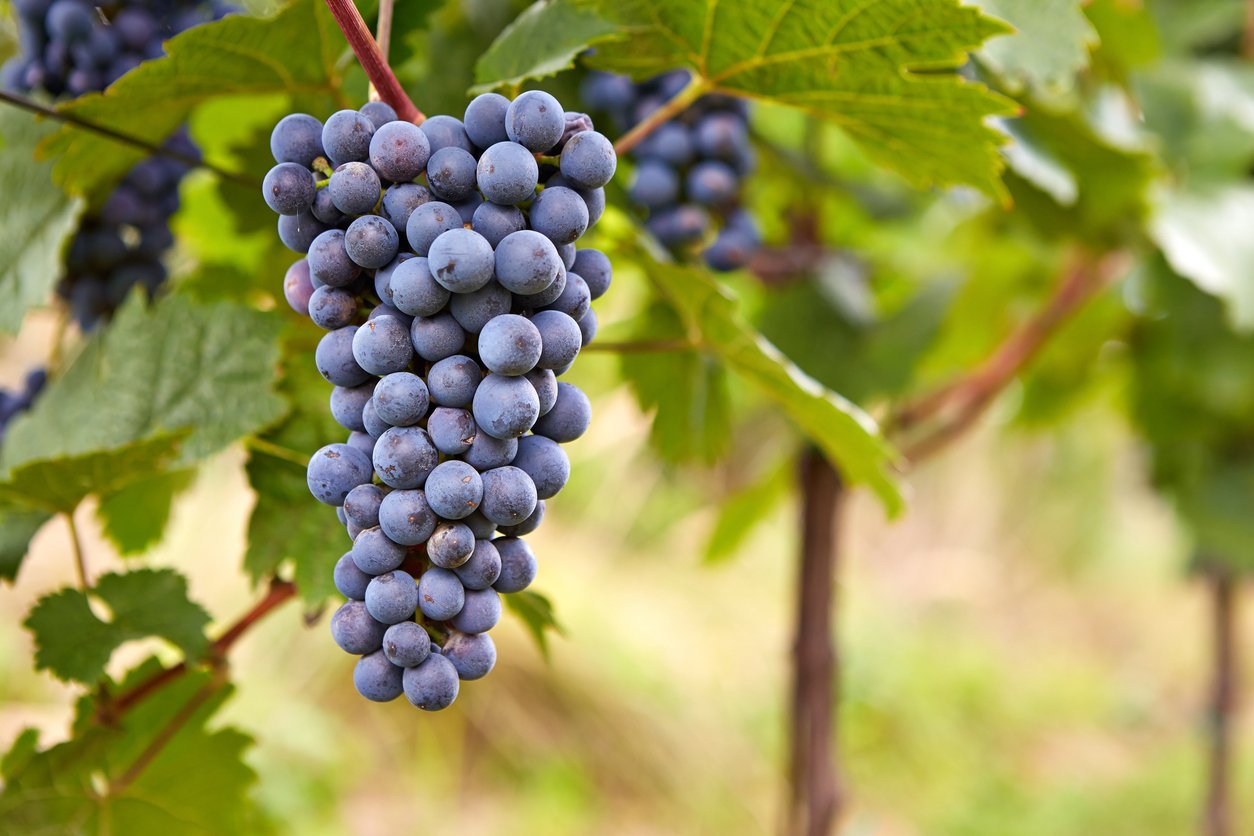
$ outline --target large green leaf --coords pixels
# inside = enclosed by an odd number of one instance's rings
[[[1098,43],[1097,33],[1082,11],[1080,0],[974,0],[974,3],[990,15],[1008,21],[1017,30],[1012,36],[991,40],[981,51],[981,56],[1002,80],[1019,89],[1030,86],[1039,94],[1057,94],[1069,91],[1074,87],[1077,75],[1088,66],[1089,50]]]
[[[148,696],[122,717],[104,725],[95,720],[95,703],[86,697],[81,701],[72,739],[41,751],[37,749],[38,734],[31,729],[21,735],[3,760],[4,791],[0,796],[0,819],[12,833],[116,835],[123,834],[187,834],[191,836],[234,836],[266,832],[248,792],[256,776],[242,758],[252,740],[233,728],[209,730],[206,724],[232,690],[214,680],[211,673],[190,672]],[[133,671],[124,683],[109,688],[113,694],[130,690],[161,670],[153,660]]]
[[[104,621],[92,610],[87,595],[82,590],[67,588],[40,598],[25,622],[36,642],[36,667],[50,671],[59,678],[91,684],[99,679],[114,651],[125,642],[153,636],[162,637],[181,648],[189,658],[198,658],[209,646],[203,630],[211,619],[204,609],[188,599],[186,580],[172,569],[144,569],[120,574],[112,573],[100,577],[89,594],[107,606],[110,616]]]
[[[316,0],[296,0],[270,19],[233,15],[214,23],[194,27],[166,43],[167,56],[144,63],[102,93],[80,97],[61,107],[77,118],[153,142],[160,142],[180,127],[199,104],[215,99],[271,93],[337,95],[341,82],[337,61],[344,49],[344,39],[323,3]],[[143,152],[71,125],[65,127],[45,145],[48,152],[56,155],[55,172],[58,179],[75,192],[94,192],[118,178],[139,160]]]
[[[4,185],[4,199],[0,204],[0,268],[0,334],[17,332],[27,309],[47,301],[61,274],[61,253],[64,242],[74,232],[83,201],[71,198],[52,184],[51,165],[34,160],[36,145],[55,128],[20,110],[0,104],[0,180]]]
[[[123,555],[139,554],[160,541],[170,517],[174,499],[193,482],[193,470],[177,470],[168,472],[149,473],[145,478],[135,481],[116,491],[100,497],[97,512],[104,533]]]
[[[31,462],[84,457],[175,433],[186,434],[177,463],[186,465],[272,423],[283,414],[284,403],[273,391],[277,361],[278,317],[232,304],[199,305],[176,295],[150,307],[136,293],[117,314],[111,327],[96,335],[67,371],[50,385],[30,411],[11,424],[5,441],[3,467],[10,475]]]
[[[784,103],[838,124],[876,160],[918,186],[969,184],[995,195],[1003,194],[999,180],[1001,135],[984,123],[987,117],[1012,113],[1012,103],[981,86],[961,79],[955,72],[987,38],[1010,31],[1005,25],[953,0],[748,0],[732,3],[712,0],[574,0],[537,11],[559,27],[575,13],[591,9],[618,26],[621,37],[600,42],[591,62],[601,68],[642,78],[682,66],[694,70],[699,80],[693,93],[718,91]],[[509,78],[479,79],[487,85],[554,71],[550,50],[540,49],[528,69],[521,60],[509,66]],[[533,46],[529,26],[505,32],[493,51],[526,57]]]
[[[565,0],[541,0],[528,8],[505,29],[476,63],[475,74],[478,85],[471,92],[481,92],[499,87],[516,85],[529,78],[543,78],[571,68],[575,58],[591,44],[618,32],[617,28],[590,9],[580,8]]]
[[[891,514],[901,510],[902,499],[890,470],[894,455],[873,420],[856,405],[810,378],[740,316],[735,298],[705,271],[671,264],[637,265],[636,269],[648,277],[679,314],[690,334],[698,337],[702,346],[767,396],[840,467],[848,482],[868,485],[879,496]]]

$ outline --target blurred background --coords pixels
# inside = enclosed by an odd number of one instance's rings
[[[751,112],[758,164],[743,197],[762,225],[766,247],[749,268],[720,278],[737,296],[737,311],[815,379],[887,421],[919,395],[968,376],[1046,311],[1078,271],[1102,274],[981,409],[934,453],[900,460],[907,511],[894,520],[867,490],[851,491],[840,510],[835,640],[840,660],[835,744],[849,799],[841,833],[970,835],[1175,834],[1199,831],[1207,790],[1217,586],[1253,567],[1254,345],[1248,335],[1254,213],[1254,81],[1246,4],[1239,0],[987,2],[978,4],[1019,31],[990,41],[961,70],[1016,102],[1017,118],[994,121],[1010,140],[1001,190],[915,188],[832,124],[762,101]],[[367,704],[351,688],[352,663],[328,638],[328,610],[293,601],[246,636],[230,655],[234,693],[210,724],[247,731],[262,821],[277,833],[362,834],[455,826],[463,834],[779,833],[786,816],[790,670],[801,532],[797,463],[807,444],[771,401],[711,355],[586,352],[569,377],[593,396],[595,422],[569,449],[573,477],[532,539],[561,631],[548,633],[546,653],[514,617],[494,630],[500,659],[489,680],[464,689],[453,710],[419,717],[407,703]],[[219,626],[245,612],[259,593],[243,565],[254,495],[243,443],[209,457],[174,502],[169,526],[142,564],[176,567]],[[171,273],[175,289],[273,310],[288,253],[247,219],[261,201],[197,171],[183,181]],[[32,670],[33,642],[22,624],[34,599],[74,582],[68,529],[57,519],[38,532],[16,583],[0,586],[0,747],[34,726],[44,747],[67,738],[80,689]],[[425,2],[419,24],[395,34],[397,73],[427,113],[460,113],[479,57],[528,4],[504,0]],[[615,290],[597,303],[603,339],[612,345],[671,335],[665,297],[649,284],[674,266],[649,262],[629,240],[637,218],[621,190],[610,189],[611,208],[588,242],[616,255]],[[189,130],[208,159],[235,171],[268,166],[258,140],[300,97],[269,95],[208,102],[193,113]],[[61,338],[58,314],[40,309],[0,345],[0,386],[15,388]],[[1233,715],[1232,820],[1254,822],[1247,712]],[[75,511],[93,574],[138,565],[103,534],[93,498]],[[155,638],[123,646],[107,667],[116,678],[153,653],[171,665],[181,654]],[[541,85],[574,108],[593,57]],[[1232,619],[1235,670],[1246,668],[1254,625]],[[365,77],[348,66],[344,89],[364,101]],[[335,561],[348,540],[295,560]]]

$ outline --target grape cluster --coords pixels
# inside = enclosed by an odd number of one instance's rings
[[[162,55],[162,41],[197,24],[222,17],[234,8],[218,0],[118,0],[93,3],[86,0],[16,0],[21,52],[0,67],[0,85],[19,92],[39,91],[54,96],[76,96],[103,89],[142,61]],[[179,206],[178,185],[189,166],[173,158],[152,158],[139,163],[107,198],[102,207],[85,215],[67,252],[66,274],[58,285],[58,293],[68,304],[74,319],[87,331],[118,308],[132,287],[139,285],[151,293],[167,278],[162,256],[174,241],[168,222]],[[197,150],[184,131],[167,141],[166,147],[186,157],[198,157]]]
[[[628,195],[649,214],[645,225],[661,244],[678,253],[706,241],[716,226],[717,232],[702,254],[710,268],[725,272],[745,266],[762,243],[754,218],[740,204],[740,182],[755,166],[755,157],[748,133],[748,110],[744,100],[720,95],[704,95],[675,119],[662,124],[631,151],[636,171]],[[685,88],[691,77],[686,70],[676,70],[637,85],[625,76],[599,72],[589,73],[582,86],[582,98],[589,109],[609,115],[620,130],[641,121]]]
[[[103,89],[142,62],[162,55],[162,41],[198,24],[217,19],[233,9],[219,0],[114,0],[110,2],[90,2],[86,0],[13,0],[17,14],[20,54],[0,67],[0,85],[20,92],[43,91],[55,97],[66,95],[74,97]]]
[[[43,369],[35,369],[28,373],[20,390],[0,389],[0,441],[2,441],[8,425],[17,415],[30,409],[35,399],[47,383],[47,372]]]
[[[596,334],[597,320],[589,304],[608,290],[612,272],[605,254],[575,244],[604,211],[604,186],[616,171],[614,148],[584,114],[565,113],[553,95],[531,90],[513,100],[487,93],[471,101],[462,120],[441,114],[416,125],[402,121],[386,103],[339,111],[323,122],[304,113],[285,116],[272,131],[271,148],[277,163],[262,185],[285,245],[307,255],[290,267],[283,285],[288,304],[327,331],[314,353],[318,370],[333,386],[329,410],[350,435],[317,451],[308,465],[308,486],[317,499],[335,507],[353,542],[334,568],[335,587],[349,599],[333,616],[330,629],[339,647],[359,656],[353,682],[365,698],[385,702],[403,694],[422,710],[440,710],[454,701],[461,681],[483,678],[495,665],[496,649],[488,633],[501,616],[501,593],[521,592],[533,581],[538,563],[524,536],[540,526],[548,500],[564,488],[571,466],[560,445],[582,436],[590,420],[590,401],[576,386],[558,379]]]

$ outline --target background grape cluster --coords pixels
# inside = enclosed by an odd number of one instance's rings
[[[0,68],[0,82],[6,89],[60,96],[77,96],[103,89],[141,62],[162,55],[163,41],[193,26],[226,15],[233,7],[218,0],[129,0],[125,2],[90,3],[83,0],[15,0],[21,52]],[[68,251],[65,274],[57,290],[82,328],[89,329],[111,314],[136,284],[152,292],[167,278],[161,255],[174,243],[168,222],[179,206],[178,185],[189,165],[174,158],[149,158],[134,167],[98,209],[87,213]],[[186,158],[196,158],[198,152],[184,132],[165,144]]]
[[[21,389],[12,390],[6,389],[0,389],[0,442],[2,442],[8,424],[21,413],[29,409],[38,395],[43,389],[47,382],[47,371],[41,368],[32,370],[26,375]]]
[[[683,252],[702,244],[706,263],[715,270],[728,271],[746,266],[761,244],[760,234],[752,215],[741,206],[741,182],[755,167],[755,156],[748,133],[748,109],[745,100],[719,95],[704,95],[678,117],[660,126],[631,151],[636,168],[629,192],[632,201],[647,211],[646,226],[657,240],[673,252]],[[684,89],[691,79],[688,70],[676,70],[636,85],[629,77],[595,71],[584,80],[581,93],[585,104],[595,112],[607,114],[620,131],[640,122]]]
[[[284,244],[307,255],[291,267],[283,283],[288,304],[327,331],[314,354],[320,372],[333,386],[329,409],[350,437],[316,451],[308,466],[308,485],[317,499],[334,507],[354,543],[335,566],[335,585],[349,600],[332,616],[331,631],[339,647],[360,657],[353,678],[358,691],[368,699],[385,702],[403,694],[420,709],[439,710],[453,703],[461,681],[483,678],[495,665],[496,649],[488,633],[501,616],[501,594],[525,590],[537,573],[536,557],[522,537],[540,526],[547,500],[563,489],[570,464],[560,445],[582,436],[590,419],[589,399],[574,385],[558,380],[597,331],[590,303],[609,289],[610,262],[599,250],[576,250],[576,241],[599,219],[617,160],[612,146],[583,113],[565,113],[552,95],[532,90],[513,100],[489,93],[472,100],[462,119],[441,115],[413,126],[381,102],[335,113],[324,123],[306,114],[287,115],[274,129],[270,145],[277,163],[262,186]]]

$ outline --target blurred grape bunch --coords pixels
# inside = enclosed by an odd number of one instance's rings
[[[2,443],[9,423],[20,414],[30,409],[35,399],[47,383],[47,370],[39,368],[30,371],[26,376],[21,389],[0,389],[0,443]]]
[[[198,24],[218,19],[234,8],[217,0],[144,0],[95,4],[80,0],[16,0],[20,52],[0,68],[0,86],[21,93],[41,93],[56,97],[74,97],[102,90],[143,61],[162,56],[164,40]],[[161,255],[174,243],[168,222],[179,207],[178,184],[189,169],[189,163],[172,157],[147,159],[132,169],[99,208],[85,216],[67,251],[66,272],[57,289],[81,327],[88,330],[112,314],[136,285],[152,294],[167,278]],[[198,151],[183,131],[164,144],[167,149],[183,159],[198,157]]]
[[[706,263],[715,270],[730,271],[746,265],[760,245],[760,234],[753,218],[740,204],[740,183],[755,168],[756,158],[748,136],[748,106],[744,100],[724,95],[705,95],[674,119],[661,125],[631,151],[636,166],[629,192],[630,199],[648,213],[646,228],[666,248],[677,254],[708,241],[712,230],[718,231],[702,252]],[[581,91],[584,104],[595,112],[605,114],[620,132],[639,123],[683,91],[692,77],[687,70],[674,70],[637,85],[625,76],[595,71],[585,78]]]

